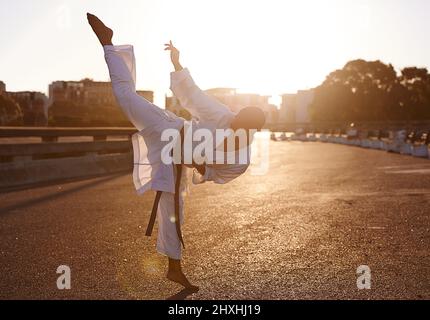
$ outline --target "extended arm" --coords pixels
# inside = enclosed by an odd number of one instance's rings
[[[170,55],[171,61],[173,65],[176,72],[183,70],[183,68],[179,61],[180,59],[180,54],[179,50],[175,47],[173,45],[172,41],[168,41],[170,42],[164,45],[166,46],[165,49],[166,51],[170,51]]]
[[[171,41],[164,49],[170,51],[171,60],[175,70],[171,75],[171,90],[179,100],[182,106],[190,112],[195,117],[205,121],[209,121],[217,123],[227,118],[229,119],[234,117],[234,114],[224,105],[204,92],[196,85],[187,68],[184,69],[179,61],[180,53],[173,45]]]

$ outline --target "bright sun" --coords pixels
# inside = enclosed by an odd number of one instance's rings
[[[195,3],[196,11],[208,13],[194,17],[191,11],[181,21],[174,32],[184,54],[184,58],[193,69],[203,88],[206,83],[217,83],[221,85],[235,87],[244,92],[257,92],[267,94],[276,94],[299,89],[305,89],[322,81],[321,75],[328,71],[335,57],[330,54],[333,49],[332,42],[330,51],[324,49],[327,42],[326,36],[335,29],[332,23],[335,9],[316,1],[234,1],[222,0],[204,10],[207,2]]]

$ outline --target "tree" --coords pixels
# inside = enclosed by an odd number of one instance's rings
[[[430,119],[430,76],[426,68],[409,67],[405,68],[401,71],[400,82],[406,91],[405,98],[405,104],[407,107],[411,118],[416,119],[424,118],[426,119]]]
[[[373,121],[396,120],[415,120],[430,119],[430,79],[427,69],[409,68],[403,69],[399,77],[391,64],[385,64],[380,61],[366,61],[361,59],[348,62],[343,69],[337,70],[328,75],[325,81],[315,89],[315,98],[311,108],[311,116],[314,121]]]

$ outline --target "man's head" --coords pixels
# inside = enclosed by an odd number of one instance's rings
[[[249,130],[261,130],[264,125],[266,120],[264,112],[260,108],[254,107],[246,107],[239,112],[233,120],[230,127],[234,130],[242,129]]]

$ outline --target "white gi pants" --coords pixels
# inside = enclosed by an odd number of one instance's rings
[[[163,127],[166,121],[169,122],[166,112],[145,99],[136,93],[135,82],[135,60],[132,46],[104,46],[105,57],[109,70],[114,94],[118,103],[127,117],[139,131],[152,127]],[[158,223],[157,252],[177,260],[181,260],[181,244],[176,230],[174,204],[174,193],[163,192],[159,204],[157,213]],[[184,219],[183,208],[183,197],[181,194],[180,199],[180,223],[182,224]],[[172,124],[170,118],[170,127]]]

